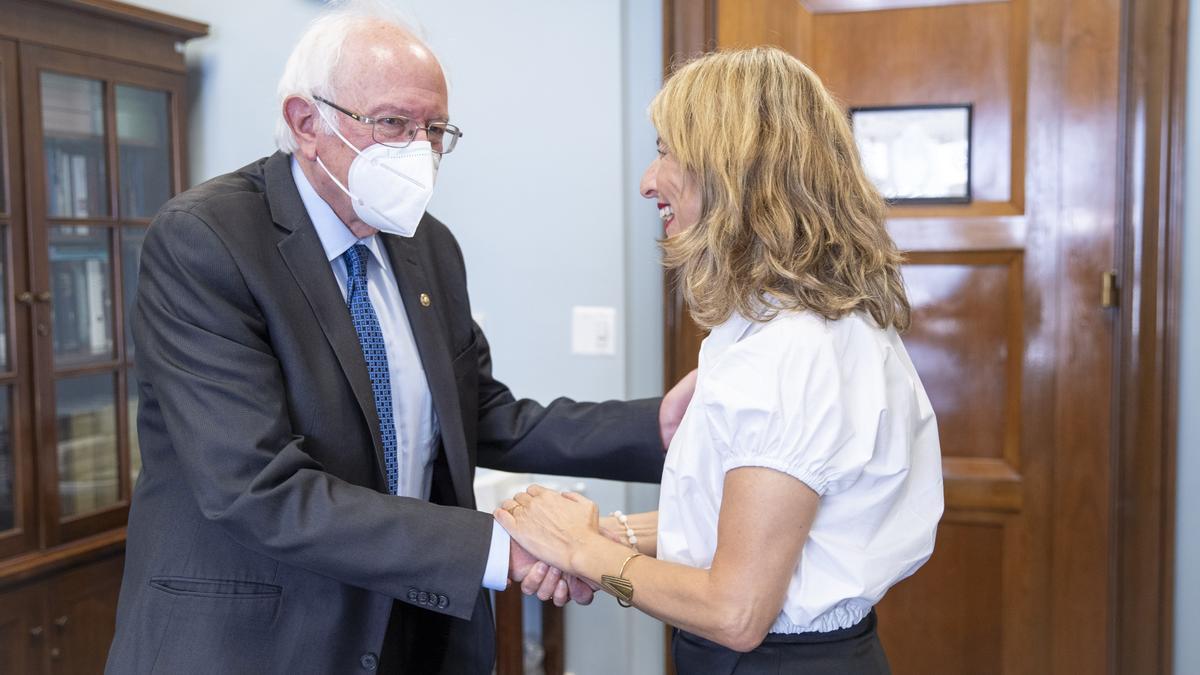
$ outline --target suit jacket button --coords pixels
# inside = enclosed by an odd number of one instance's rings
[[[365,653],[360,658],[360,664],[363,669],[369,671],[375,671],[378,666],[378,658],[376,654],[372,653]]]
[[[407,596],[409,600],[415,602],[418,598],[418,591],[414,588],[410,588],[408,591]]]
[[[419,603],[424,605],[429,603],[429,594],[423,591],[419,593]]]
[[[449,600],[447,596],[443,595],[438,596],[438,600],[437,604],[438,608],[443,609],[447,608],[449,604]]]

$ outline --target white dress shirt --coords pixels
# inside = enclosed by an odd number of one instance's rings
[[[892,585],[914,573],[931,555],[943,504],[940,448],[934,412],[896,330],[880,330],[870,318],[856,313],[832,322],[808,312],[784,312],[764,324],[736,316],[714,329],[701,346],[696,392],[669,448],[661,487],[658,538],[658,558],[706,569],[711,567],[717,543],[717,526],[726,472],[741,467],[763,467],[783,472],[803,482],[820,496],[819,507],[771,633],[827,632],[859,623]],[[794,514],[764,512],[758,515],[779,530],[794,526]]]
[[[396,430],[398,471],[397,495],[428,500],[431,490],[433,469],[440,432],[429,386],[399,288],[387,255],[377,235],[358,240],[331,208],[317,193],[301,170],[297,161],[292,159],[292,174],[305,208],[314,225],[343,297],[347,295],[347,269],[341,255],[356,244],[364,244],[370,253],[370,261],[367,266],[367,290],[384,338],[392,393],[393,415]],[[506,585],[508,570],[509,535],[495,522],[483,586],[502,591]]]

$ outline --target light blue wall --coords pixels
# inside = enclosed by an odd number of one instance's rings
[[[639,174],[654,156],[654,135],[644,108],[661,83],[661,2],[646,0],[394,0],[442,60],[450,82],[450,114],[466,133],[460,148],[443,162],[430,211],[449,225],[461,242],[467,261],[472,303],[491,341],[496,373],[519,395],[546,401],[561,395],[589,400],[648,396],[662,392],[661,277],[655,240],[661,229],[653,204],[637,196]],[[276,113],[274,86],[294,41],[324,3],[314,0],[135,0],[137,4],[209,23],[211,35],[186,47],[191,80],[189,151],[192,183],[235,169],[273,151],[272,131]],[[661,672],[661,625],[634,612],[622,611],[605,596],[589,607],[567,611],[567,668],[578,675]],[[603,305],[617,308],[619,341],[615,357],[582,357],[569,354],[572,305]],[[655,508],[657,488],[588,481],[588,494],[605,510]]]
[[[654,135],[643,111],[660,82],[661,12],[658,3],[596,0],[497,2],[482,0],[396,0],[441,58],[451,81],[451,114],[467,135],[459,149],[444,162],[430,210],[453,228],[467,255],[474,312],[481,314],[495,353],[497,372],[520,394],[546,400],[564,394],[586,399],[656,394],[661,388],[661,282],[655,245],[659,225],[652,205],[636,196],[639,174],[653,156]],[[138,4],[210,23],[210,37],[188,43],[187,56],[192,75],[189,165],[193,184],[271,153],[275,82],[293,42],[322,4],[311,0],[134,0]],[[604,305],[617,307],[619,343],[616,357],[579,357],[568,354],[571,305]]]
[[[1185,209],[1183,233],[1183,277],[1180,346],[1179,438],[1177,448],[1176,589],[1174,601],[1175,614],[1174,669],[1180,675],[1200,673],[1200,582],[1200,414],[1200,335],[1200,232],[1196,225],[1200,216],[1200,114],[1200,0],[1191,0],[1189,10],[1188,70],[1185,157]]]

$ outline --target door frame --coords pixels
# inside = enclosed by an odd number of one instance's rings
[[[1124,0],[1122,110],[1124,116],[1121,187],[1123,200],[1119,237],[1118,279],[1125,280],[1120,291],[1121,307],[1114,403],[1116,487],[1114,510],[1116,531],[1115,626],[1116,644],[1112,646],[1112,668],[1119,673],[1172,673],[1179,354],[1184,186],[1184,142],[1188,9],[1187,0]]]
[[[1122,126],[1118,162],[1120,204],[1115,265],[1119,287],[1119,327],[1114,347],[1113,440],[1110,456],[1114,465],[1111,509],[1114,514],[1113,556],[1116,561],[1110,612],[1114,643],[1106,646],[1110,673],[1171,673],[1173,641],[1174,547],[1179,355],[1184,179],[1183,172],[1188,10],[1186,0],[1122,0],[1121,99]],[[716,47],[717,0],[663,0],[664,75],[678,60]],[[684,351],[696,343],[682,298],[669,271],[664,278],[664,382],[677,382],[691,356]],[[667,663],[670,655],[668,630]]]

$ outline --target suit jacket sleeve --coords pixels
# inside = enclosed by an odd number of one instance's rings
[[[409,602],[408,591],[415,586],[444,594],[451,600],[447,608],[424,608],[469,619],[479,592],[492,531],[492,516],[469,509],[439,506],[420,500],[392,496],[336,478],[305,452],[305,438],[292,433],[281,370],[272,349],[266,324],[230,250],[198,215],[178,210],[161,213],[147,235],[143,250],[135,322],[140,377],[152,388],[156,405],[160,406],[182,474],[204,516],[224,526],[230,536],[250,550],[346,583]]]
[[[562,397],[544,406],[532,400],[517,400],[505,385],[493,378],[489,347],[480,327],[474,326],[478,355],[479,391],[478,453],[480,466],[508,471],[595,477],[605,479],[656,483],[661,480],[664,453],[658,421],[661,398],[583,404]]]

